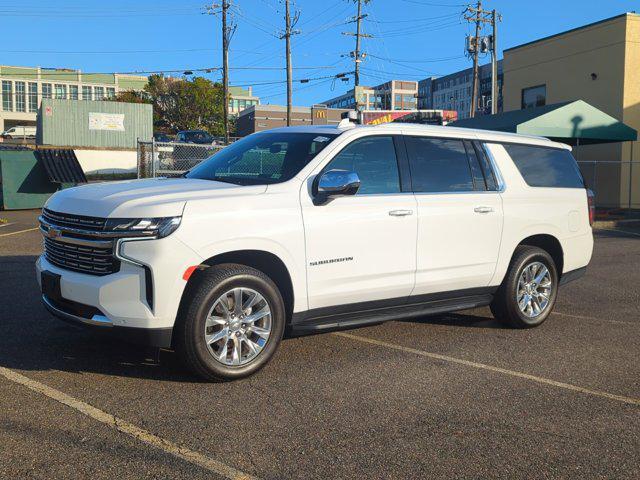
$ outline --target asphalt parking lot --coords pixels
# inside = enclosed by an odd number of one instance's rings
[[[594,257],[585,277],[562,288],[555,312],[541,328],[524,331],[511,330],[495,322],[487,309],[395,322],[350,331],[286,340],[272,362],[256,376],[230,383],[202,383],[182,369],[171,352],[156,353],[69,326],[51,317],[40,304],[33,264],[41,248],[34,212],[1,212],[10,224],[0,227],[0,478],[316,478],[640,478],[640,229],[627,226],[597,231]]]

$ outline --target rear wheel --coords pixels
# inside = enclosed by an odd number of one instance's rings
[[[263,273],[250,267],[233,264],[227,264],[207,268],[190,289],[176,326],[176,350],[188,368],[198,375],[208,380],[217,379],[228,380],[240,378],[253,374],[267,363],[275,352],[282,338],[285,322],[285,309],[281,295],[273,281]]]
[[[511,262],[508,272],[491,305],[491,310],[495,318],[517,328],[530,328],[542,324],[550,314],[556,301],[558,285],[558,275],[555,264],[548,252],[536,247],[523,245],[517,247]]]

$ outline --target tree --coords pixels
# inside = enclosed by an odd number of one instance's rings
[[[153,103],[154,125],[158,130],[171,131],[194,129],[203,129],[214,135],[221,135],[223,131],[223,96],[221,84],[213,82],[203,77],[196,77],[192,79],[167,77],[160,75],[151,75],[143,92],[123,92],[117,97],[117,101],[125,101],[135,103]]]

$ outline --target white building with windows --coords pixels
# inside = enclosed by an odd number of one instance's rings
[[[147,82],[147,77],[134,75],[91,73],[83,73],[79,70],[68,69],[33,67],[0,66],[0,91],[1,95],[0,112],[0,133],[14,126],[35,126],[37,113],[42,98],[69,99],[73,100],[96,101],[113,99],[118,92],[132,90],[142,90]]]

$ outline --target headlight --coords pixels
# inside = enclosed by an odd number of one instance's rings
[[[116,232],[139,232],[145,236],[153,236],[157,238],[163,238],[171,234],[179,227],[181,220],[180,216],[174,217],[145,218],[125,219],[107,219],[105,226],[105,230]]]

